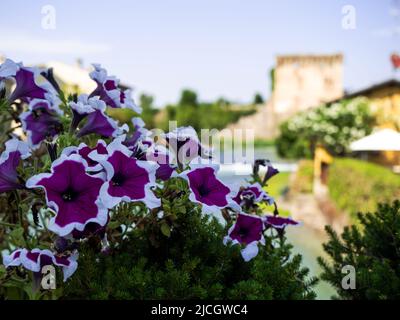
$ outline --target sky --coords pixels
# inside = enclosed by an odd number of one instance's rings
[[[157,107],[176,102],[183,88],[191,88],[198,92],[200,100],[210,101],[222,97],[241,103],[250,102],[257,91],[265,97],[270,96],[269,70],[274,66],[276,54],[318,54],[343,53],[345,57],[344,66],[344,85],[346,90],[352,91],[390,78],[394,75],[389,58],[392,52],[400,52],[400,13],[392,8],[400,0],[241,0],[145,0],[138,1],[118,0],[109,1],[91,0],[47,1],[31,0],[1,0],[0,23],[0,53],[14,60],[32,64],[55,60],[73,64],[80,57],[86,66],[94,62],[102,64],[109,72],[134,88],[136,94],[144,92],[155,96]],[[355,28],[349,29],[343,28],[342,24],[345,14],[341,11],[345,5],[351,5],[355,10]],[[42,26],[48,15],[41,12],[46,4],[55,9],[54,29],[49,29]]]

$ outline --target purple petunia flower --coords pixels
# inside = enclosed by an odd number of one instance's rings
[[[71,234],[73,239],[79,240],[95,236],[100,238],[102,247],[101,250],[102,253],[106,253],[108,251],[109,247],[109,243],[107,237],[106,228],[110,218],[108,215],[108,219],[106,225],[102,226],[97,223],[92,222],[86,225],[84,230],[82,231],[74,230]],[[72,242],[75,243],[77,242]]]
[[[199,140],[196,132],[193,128],[189,126],[190,127],[180,127],[164,135],[169,147],[175,154],[178,161],[182,164],[186,164],[198,157],[203,158],[210,159],[211,157],[210,149],[203,146]]]
[[[39,147],[42,141],[48,138],[53,138],[57,136],[62,130],[62,125],[59,118],[58,114],[55,109],[52,108],[49,101],[39,99],[35,99],[30,102],[28,111],[25,112],[20,115],[20,119],[22,124],[23,129],[27,132],[28,141],[31,148],[35,149]]]
[[[65,256],[61,256],[55,255],[50,251],[46,249],[43,250],[39,249],[33,249],[28,251],[27,249],[17,249],[9,255],[3,253],[3,263],[7,269],[9,267],[14,267],[22,265],[26,269],[31,271],[37,274],[40,274],[43,267],[49,265],[54,265],[62,268],[65,282],[76,270],[78,265],[77,264],[78,254],[79,253],[75,252],[71,255]]]
[[[230,241],[233,245],[238,244],[245,245],[245,248],[241,250],[242,258],[247,262],[254,258],[258,253],[258,242],[265,246],[265,240],[263,234],[263,223],[262,218],[258,216],[239,213],[237,219],[235,223],[228,231],[228,235],[224,239],[224,243],[225,245]]]
[[[153,141],[151,140],[150,135],[151,137],[151,132],[147,129],[145,128],[145,124],[142,119],[136,117],[132,119],[132,123],[134,128],[134,132],[133,133],[130,137],[126,137],[126,139],[124,139],[123,144],[133,151],[141,146],[138,145],[141,141],[143,145],[151,145]],[[141,150],[144,151],[146,150]]]
[[[132,123],[134,127],[135,128],[139,129],[140,128],[144,128],[145,126],[145,122],[139,117],[133,117],[131,120]]]
[[[159,167],[156,172],[156,178],[165,181],[169,179],[178,175],[176,171],[177,167],[172,160],[172,156],[167,148],[161,145],[152,145],[147,151],[146,156],[146,160],[158,162]]]
[[[74,101],[70,102],[69,105],[72,111],[73,115],[72,123],[71,125],[73,130],[75,130],[78,126],[81,121],[89,114],[95,111],[96,110],[100,110],[103,108],[102,107],[98,101],[98,97],[89,98],[88,94],[83,94],[79,95],[76,102]]]
[[[124,132],[129,130],[129,128],[125,123],[123,126],[119,127],[117,122],[105,114],[106,105],[105,102],[100,100],[96,98],[94,99],[92,98],[88,100],[89,105],[94,111],[90,112],[87,116],[87,120],[85,124],[79,129],[77,136],[80,137],[90,134],[97,134],[103,137],[116,137]],[[75,106],[76,110],[78,110],[79,106]]]
[[[156,172],[156,178],[162,180],[162,181],[166,181],[172,177],[174,177],[176,174],[176,168],[173,166],[169,164],[160,164],[159,167]]]
[[[112,208],[121,202],[128,202],[143,201],[150,209],[161,206],[160,200],[155,196],[151,189],[155,186],[155,173],[158,167],[156,163],[148,161],[144,161],[138,160],[132,157],[132,152],[125,146],[121,143],[120,139],[116,139],[106,147],[109,155],[105,156],[93,154],[92,158],[100,163],[106,170],[107,181],[102,186],[100,192],[101,198],[106,207]]]
[[[72,234],[71,234],[73,239],[83,239],[93,235],[98,235],[101,239],[102,237],[103,239],[106,234],[106,225],[102,226],[97,223],[92,222],[88,224],[87,224],[84,230],[83,231],[73,230]]]
[[[42,70],[40,74],[49,82],[57,94],[60,95],[62,94],[62,91],[54,76],[53,68],[47,68],[49,69]]]
[[[99,197],[101,185],[105,182],[101,178],[87,174],[87,165],[80,155],[74,154],[68,156],[63,155],[52,163],[51,173],[44,173],[31,177],[25,185],[29,188],[35,188],[40,187],[45,190],[47,205],[57,214],[50,220],[48,229],[56,233],[61,236],[65,236],[69,234],[74,230],[83,231],[86,225],[91,222],[95,222],[102,226],[107,223],[108,215],[108,211],[103,205]]]
[[[142,111],[140,107],[136,105],[131,97],[131,90],[127,90],[123,91],[119,88],[119,79],[107,75],[107,71],[98,64],[92,64],[95,70],[90,73],[90,77],[97,83],[97,87],[94,91],[90,96],[99,96],[109,107],[114,108],[128,108],[138,113]]]
[[[10,59],[6,59],[0,66],[0,81],[4,79],[7,79],[15,77],[16,74],[22,65],[21,63],[16,63]]]
[[[296,221],[289,217],[288,218],[272,215],[268,216],[263,216],[262,218],[266,227],[271,226],[278,229],[282,229],[286,227],[287,226],[298,226],[300,223]]]
[[[190,193],[189,199],[193,202],[201,204],[203,213],[212,214],[220,213],[220,210],[227,207],[236,208],[237,206],[229,197],[231,190],[219,180],[216,178],[216,166],[203,166],[199,165],[197,168],[181,173],[179,176],[188,181]]]
[[[249,208],[253,207],[257,203],[266,202],[270,205],[274,204],[274,199],[265,192],[262,187],[259,183],[255,183],[246,187],[242,187],[232,199],[238,204],[243,207]]]
[[[130,136],[124,135],[121,136],[121,140],[122,144],[126,146],[130,150],[133,152],[133,157],[140,160],[146,160],[146,154],[150,148],[155,144],[151,136],[152,132],[145,128],[143,120],[139,118],[133,118],[132,121],[134,128],[134,132]]]
[[[3,252],[3,266],[4,264],[6,268],[10,267],[19,266],[21,263],[21,252],[27,249],[17,249],[8,255],[7,254]]]
[[[267,172],[265,174],[263,181],[264,184],[270,179],[274,176],[279,173],[279,170],[275,168],[268,162],[267,167]]]
[[[25,188],[24,184],[19,181],[18,175],[16,170],[19,164],[21,159],[25,159],[30,156],[29,148],[27,144],[23,142],[16,139],[13,139],[6,142],[6,150],[1,154],[0,159],[0,193],[11,191],[17,189]]]
[[[16,85],[14,90],[11,94],[8,100],[12,102],[18,99],[28,100],[35,99],[48,99],[55,94],[54,88],[47,82],[39,84],[38,79],[40,76],[40,71],[38,68],[24,67],[21,63],[17,64],[11,60],[7,60],[3,68],[2,72],[7,79],[11,77],[15,78]]]
[[[97,103],[98,98],[96,97],[91,98],[86,94],[82,94],[78,96],[77,101],[78,102],[70,101],[69,105],[74,113],[76,113],[80,115],[87,115],[90,113],[96,111],[94,110],[102,109],[102,106],[97,106],[102,103]]]
[[[78,154],[87,162],[88,168],[90,171],[94,172],[102,170],[103,168],[97,161],[93,160],[90,156],[91,153],[94,152],[94,154],[102,155],[106,155],[108,153],[107,150],[107,145],[102,139],[98,140],[96,146],[92,148],[88,146],[84,143],[81,143],[78,147],[74,146],[64,148],[64,149],[62,153],[63,155],[68,156],[72,154]]]

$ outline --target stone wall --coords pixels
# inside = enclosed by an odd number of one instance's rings
[[[340,54],[333,55],[281,55],[276,57],[276,63],[274,75],[274,90],[269,101],[257,113],[247,117],[243,117],[236,123],[228,126],[228,129],[254,129],[256,139],[273,139],[279,134],[279,124],[286,120],[296,113],[317,106],[322,103],[326,102],[339,98],[343,95],[343,83],[342,79],[343,71],[343,56]]]

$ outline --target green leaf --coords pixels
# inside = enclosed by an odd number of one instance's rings
[[[0,265],[0,280],[6,273],[6,269],[4,265]]]
[[[161,225],[161,231],[164,236],[169,237],[170,237],[171,233],[169,225],[167,223],[163,222]]]
[[[118,227],[122,224],[118,221],[111,221],[110,223],[109,221],[108,228],[113,229],[119,228]]]
[[[184,206],[180,207],[177,208],[177,213],[186,214],[187,210],[186,212],[186,207]]]
[[[9,106],[7,99],[1,99],[0,102],[0,112],[2,112],[8,108]]]
[[[10,237],[12,242],[17,246],[24,246],[25,244],[25,240],[23,236],[24,233],[24,229],[21,227],[19,227],[10,232]]]

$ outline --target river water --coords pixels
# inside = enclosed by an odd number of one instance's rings
[[[297,253],[303,255],[303,265],[310,270],[310,276],[318,276],[322,271],[317,262],[317,257],[320,256],[327,258],[322,248],[322,243],[326,241],[326,236],[323,230],[315,230],[304,224],[298,227],[287,228],[287,235],[288,239],[293,246],[293,253]],[[241,164],[243,163],[225,164],[222,163],[219,175],[220,179],[225,183],[230,186],[241,184],[250,177],[251,169],[251,164]],[[288,161],[279,158],[276,154],[274,147],[266,147],[262,148],[256,148],[254,154],[254,159],[269,159],[275,167],[276,167],[282,172],[292,171],[296,169],[296,163],[292,161]],[[325,282],[321,280],[315,288],[318,299],[329,299],[335,292],[333,288]]]

